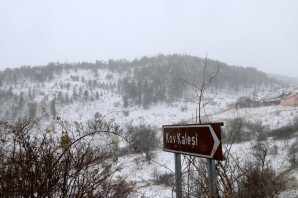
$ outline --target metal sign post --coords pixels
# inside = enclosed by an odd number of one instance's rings
[[[181,176],[182,178],[181,167],[181,154],[175,153],[175,171],[176,187],[176,198],[182,198],[182,180]]]
[[[208,185],[209,193],[209,197],[214,198],[218,197],[217,186],[216,187],[217,182],[216,175],[215,160],[213,159],[207,159],[208,178]]]

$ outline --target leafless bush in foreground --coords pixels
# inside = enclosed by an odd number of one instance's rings
[[[113,175],[119,170],[119,164],[117,160],[117,149],[116,145],[121,133],[120,129],[113,124],[99,120],[89,123],[89,127],[84,127],[81,123],[75,122],[71,125],[67,125],[58,117],[58,129],[53,128],[41,130],[39,125],[42,117],[34,120],[30,119],[19,121],[15,123],[0,122],[0,185],[0,197],[127,197],[133,189],[132,185],[121,178],[113,179]]]

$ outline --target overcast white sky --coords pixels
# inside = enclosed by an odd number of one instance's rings
[[[129,60],[146,56],[152,56],[160,53],[169,54],[176,53],[193,55],[204,57],[207,52],[209,58],[216,59],[231,65],[252,66],[268,73],[272,73],[298,77],[298,0],[172,0],[22,0],[0,0],[0,70],[10,67],[19,67],[23,65],[45,65],[51,62],[67,62],[82,61],[95,62],[95,60],[103,60],[124,58]]]

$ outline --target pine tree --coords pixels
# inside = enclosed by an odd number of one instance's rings
[[[59,91],[58,96],[58,103],[59,101],[62,105],[64,102],[64,98],[62,92],[63,91]]]
[[[70,99],[69,98],[68,92],[65,93],[64,101],[67,105],[68,104],[70,103]]]
[[[88,101],[89,97],[89,93],[88,90],[85,90],[84,93],[84,100],[87,101]]]
[[[25,102],[24,98],[24,94],[25,93],[21,92],[19,100],[19,105],[18,105],[20,110],[21,109],[22,109],[24,105]]]
[[[56,107],[56,98],[54,98],[51,103],[50,105],[50,109],[53,119],[55,119],[57,114]]]
[[[37,103],[35,102],[29,102],[28,105],[28,113],[30,118],[35,118],[36,116],[37,107]]]
[[[100,92],[96,91],[96,99],[98,100],[100,96],[99,97],[99,93]]]
[[[150,88],[148,83],[147,80],[146,80],[143,87],[144,96],[143,97],[143,106],[144,108],[148,108],[151,104],[153,101],[153,92],[151,88]]]
[[[75,88],[74,88],[73,92],[73,96],[72,96],[74,101],[77,101],[78,97],[78,95]]]
[[[127,108],[129,104],[128,103],[128,97],[127,96],[123,96],[123,105],[126,109]]]

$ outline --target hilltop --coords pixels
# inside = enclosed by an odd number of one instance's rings
[[[195,99],[195,93],[190,84],[199,85],[202,81],[202,76],[205,60],[197,57],[181,55],[161,55],[154,57],[144,57],[140,59],[136,59],[130,62],[125,60],[109,60],[108,62],[96,61],[96,63],[51,63],[45,66],[24,66],[20,68],[10,69],[0,72],[0,82],[1,104],[0,117],[4,117],[9,120],[15,120],[28,115],[34,118],[41,106],[47,109],[50,116],[54,117],[58,114],[63,115],[63,111],[69,115],[79,114],[75,117],[81,119],[84,111],[77,111],[77,106],[82,106],[87,112],[91,111],[95,113],[100,110],[102,115],[115,111],[120,111],[133,113],[134,108],[146,109],[153,108],[161,104],[168,106],[173,106],[177,102],[189,100],[184,108],[178,107],[182,109],[187,108],[187,105],[192,106],[189,101]],[[241,95],[253,95],[255,98],[260,92],[273,91],[282,87],[282,83],[276,79],[268,77],[266,74],[250,67],[229,66],[224,63],[217,61],[208,59],[205,79],[218,72],[207,92],[213,95],[221,96],[223,94],[230,97],[237,97]],[[93,111],[88,106],[96,107]],[[190,108],[193,112],[196,108]],[[70,113],[67,109],[72,109]],[[87,114],[83,116],[87,119]]]

